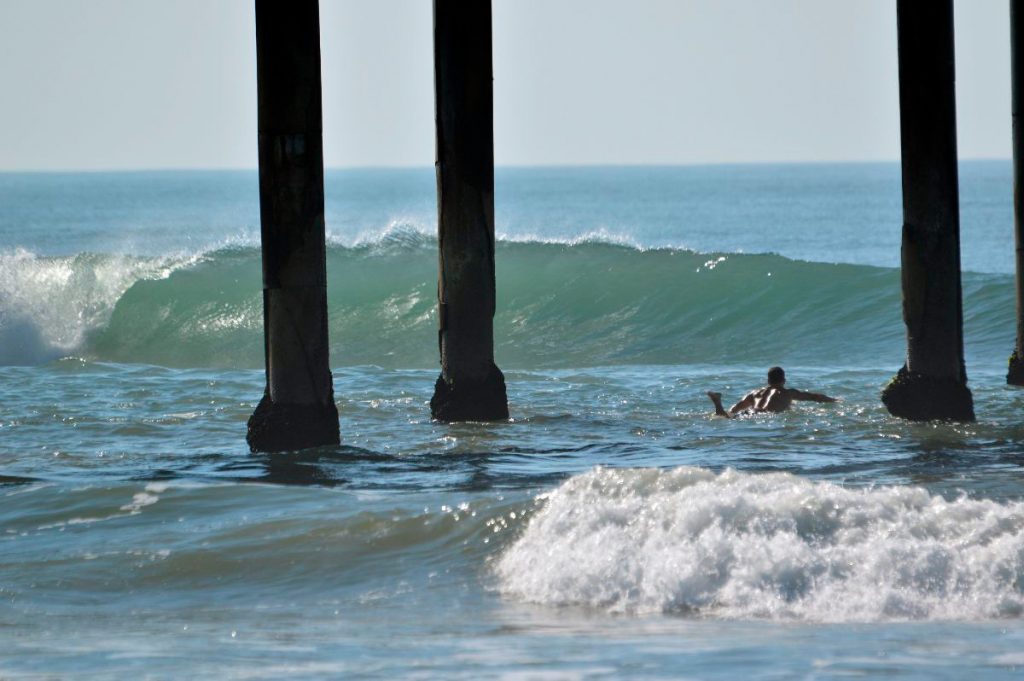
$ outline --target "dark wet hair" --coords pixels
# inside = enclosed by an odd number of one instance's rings
[[[769,385],[784,383],[786,379],[784,369],[778,366],[773,366],[768,371],[767,377]]]

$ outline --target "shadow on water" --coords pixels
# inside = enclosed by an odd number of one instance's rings
[[[188,479],[208,482],[217,481],[245,482],[287,485],[333,487],[349,483],[348,478],[341,476],[333,468],[357,462],[387,461],[391,457],[355,447],[322,448],[280,453],[257,453],[241,456],[226,454],[206,454],[189,457],[186,463],[179,469],[158,468],[131,479],[153,482]]]
[[[358,447],[344,445],[273,454],[251,454],[244,458],[221,461],[203,477],[267,484],[399,490],[439,490],[477,492],[495,489],[515,489],[544,487],[559,483],[575,471],[567,470],[566,460],[587,460],[595,446],[544,449],[539,451],[515,446],[488,450],[454,451],[446,450],[404,454],[384,453]]]
[[[185,479],[206,482],[224,482],[359,489],[480,491],[541,486],[559,482],[569,475],[558,462],[584,455],[592,447],[534,450],[512,447],[491,451],[462,451],[440,450],[411,454],[379,452],[355,446],[342,445],[279,453],[223,454],[208,454],[189,457],[180,468],[162,467],[129,477],[139,481],[160,482]],[[13,478],[0,476],[0,483],[37,482],[33,479]]]
[[[515,445],[494,448],[450,449],[442,445],[413,452],[382,452],[358,446],[344,445],[277,453],[212,452],[183,455],[177,452],[149,451],[146,456],[131,460],[122,466],[81,469],[54,470],[52,475],[33,477],[0,474],[0,486],[89,479],[124,479],[149,483],[192,481],[203,483],[246,483],[333,488],[338,487],[360,490],[475,491],[534,488],[556,485],[569,476],[605,461],[599,454],[612,447],[606,443],[589,444],[534,448]],[[156,458],[164,462],[159,467],[147,468]]]
[[[269,453],[254,453],[245,458],[227,462],[217,467],[218,477],[228,474],[234,481],[281,485],[333,487],[350,484],[350,477],[341,473],[350,471],[351,467],[388,463],[393,457],[362,448],[349,446],[314,448],[291,452]]]
[[[0,485],[18,485],[31,484],[41,481],[35,478],[17,476],[5,475],[0,474]]]

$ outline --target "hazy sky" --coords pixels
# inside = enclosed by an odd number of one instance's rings
[[[494,0],[495,150],[498,165],[591,164],[897,159],[899,150],[895,0]],[[256,167],[256,99],[253,0],[0,0],[0,170]],[[429,166],[434,163],[431,0],[321,0],[325,153],[327,166]],[[956,10],[959,141],[961,158],[1010,157],[1008,0],[959,0]]]

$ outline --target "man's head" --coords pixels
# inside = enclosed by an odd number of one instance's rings
[[[786,379],[784,370],[778,366],[769,368],[767,376],[769,386],[774,387],[783,387]]]

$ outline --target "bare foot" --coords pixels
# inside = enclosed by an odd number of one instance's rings
[[[727,417],[731,416],[726,412],[721,402],[721,393],[709,390],[706,393],[712,402],[715,408],[715,415]]]

